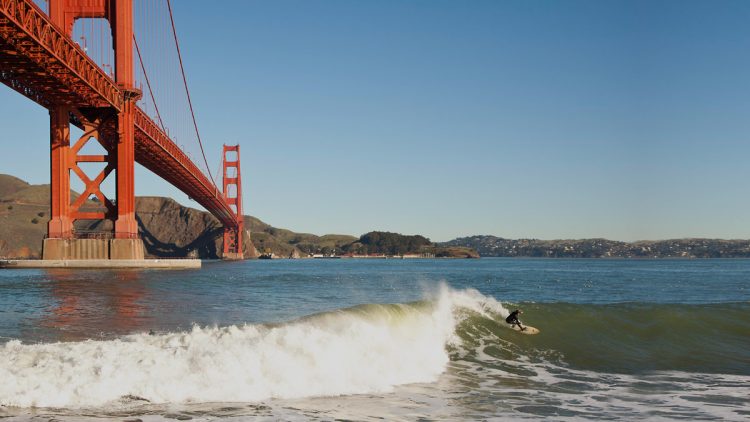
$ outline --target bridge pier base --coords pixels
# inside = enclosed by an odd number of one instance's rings
[[[109,258],[114,260],[121,259],[129,259],[144,260],[144,245],[142,239],[111,239],[109,244],[110,256]]]
[[[71,238],[67,239],[59,238],[46,238],[43,243],[42,260],[144,260],[144,246],[141,239],[79,239]]]

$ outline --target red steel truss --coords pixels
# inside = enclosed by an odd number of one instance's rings
[[[137,162],[172,184],[207,209],[228,229],[241,233],[242,221],[241,204],[227,198],[150,117],[134,104],[141,94],[133,85],[132,16],[132,0],[50,0],[50,17],[29,0],[0,0],[0,81],[35,102],[50,110],[51,123],[52,217],[49,236],[70,237],[73,220],[80,218],[115,218],[115,236],[128,238],[138,234],[134,218],[133,163]],[[111,21],[116,43],[116,81],[108,76],[71,38],[72,22],[77,17],[104,17]],[[113,169],[117,172],[117,199],[112,201],[102,195],[98,185]],[[71,171],[84,181],[86,188],[80,199],[71,204],[69,196],[69,176]],[[81,156],[76,152],[93,137],[107,150],[108,154],[99,156]],[[78,167],[78,162],[103,162],[108,164],[100,174],[89,180]],[[97,196],[104,209],[97,212],[86,212],[81,209],[84,200],[91,195]],[[84,136],[71,146],[69,138],[69,122],[84,129]]]
[[[84,53],[78,45],[60,28],[52,24],[51,19],[30,0],[0,0],[0,78],[7,85],[48,109],[54,105],[63,105],[83,107],[112,107],[119,111],[123,106],[124,98],[118,85]]]

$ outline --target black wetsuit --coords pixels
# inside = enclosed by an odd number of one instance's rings
[[[506,323],[513,325],[518,325],[523,331],[524,327],[521,324],[520,320],[518,318],[518,311],[514,311],[510,313],[510,314],[506,319]]]

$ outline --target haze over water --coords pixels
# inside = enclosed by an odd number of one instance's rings
[[[0,271],[0,415],[24,420],[36,417],[65,419],[138,417],[145,420],[181,417],[197,419],[258,417],[262,419],[449,420],[509,418],[600,419],[705,419],[746,420],[750,415],[747,386],[750,381],[750,260],[556,260],[487,258],[479,260],[300,260],[206,263],[201,271]],[[515,307],[524,309],[523,321],[542,330],[538,336],[527,336],[509,330],[502,320]]]

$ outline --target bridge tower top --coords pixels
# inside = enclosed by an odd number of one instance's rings
[[[68,35],[72,36],[75,20],[81,18],[103,18],[109,21],[112,34],[115,57],[115,76],[117,84],[126,90],[132,90],[135,84],[133,46],[133,13],[132,0],[49,0],[49,11],[50,19]]]

